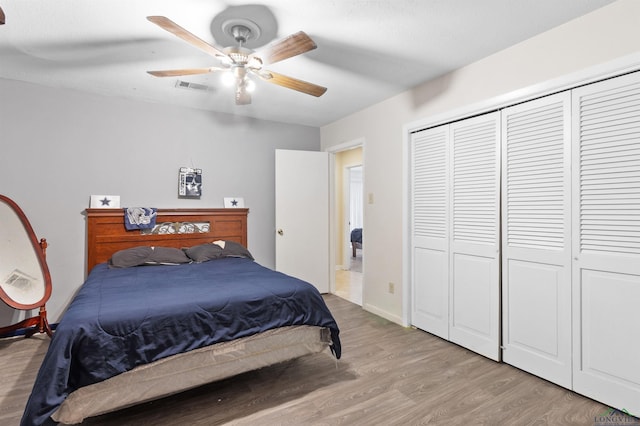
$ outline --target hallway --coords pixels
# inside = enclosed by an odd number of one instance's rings
[[[362,306],[362,249],[357,249],[355,258],[351,257],[350,265],[348,270],[336,270],[336,289],[335,294],[340,297],[358,305]]]

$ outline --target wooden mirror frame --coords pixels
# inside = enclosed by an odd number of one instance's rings
[[[25,333],[25,337],[29,337],[38,332],[45,333],[51,337],[52,331],[47,318],[45,304],[48,300],[52,291],[51,277],[46,260],[46,253],[47,243],[44,238],[38,241],[29,221],[24,213],[14,201],[7,197],[0,194],[0,202],[8,205],[15,213],[24,227],[25,231],[28,236],[41,270],[45,288],[43,297],[34,303],[28,304],[21,303],[14,300],[0,287],[0,299],[11,307],[20,310],[30,310],[39,308],[39,315],[21,321],[12,325],[0,328],[0,338],[17,330],[26,329]]]

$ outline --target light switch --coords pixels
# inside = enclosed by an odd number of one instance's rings
[[[369,204],[373,204],[374,202],[374,197],[373,193],[368,193],[368,202]]]

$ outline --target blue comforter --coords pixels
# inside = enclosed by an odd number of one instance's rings
[[[80,387],[96,383],[139,366],[171,355],[289,325],[314,325],[330,328],[333,354],[340,359],[341,351],[338,326],[317,289],[310,284],[290,276],[271,270],[245,258],[224,258],[207,262],[175,266],[143,266],[113,270],[103,263],[94,268],[57,327],[37,377],[22,419],[22,425],[55,424],[50,417],[69,394]]]

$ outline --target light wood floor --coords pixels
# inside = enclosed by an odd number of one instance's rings
[[[341,329],[344,356],[337,362],[325,352],[241,375],[174,396],[85,421],[86,425],[209,425],[460,425],[594,425],[594,418],[607,410],[606,406],[547,382],[505,364],[496,363],[422,331],[402,327],[363,311],[360,307],[337,296],[327,294],[325,298]],[[17,425],[48,342],[46,337],[39,336],[31,339],[15,339],[0,341],[0,425]]]
[[[362,306],[363,303],[362,298],[363,289],[362,284],[362,279],[363,275],[362,270],[362,250],[358,249],[356,258],[350,258],[350,262],[349,269],[340,270],[336,270],[335,279],[336,285],[335,294],[351,302]]]
[[[362,306],[362,273],[349,270],[336,270],[336,287],[335,294],[340,297],[355,304]]]

